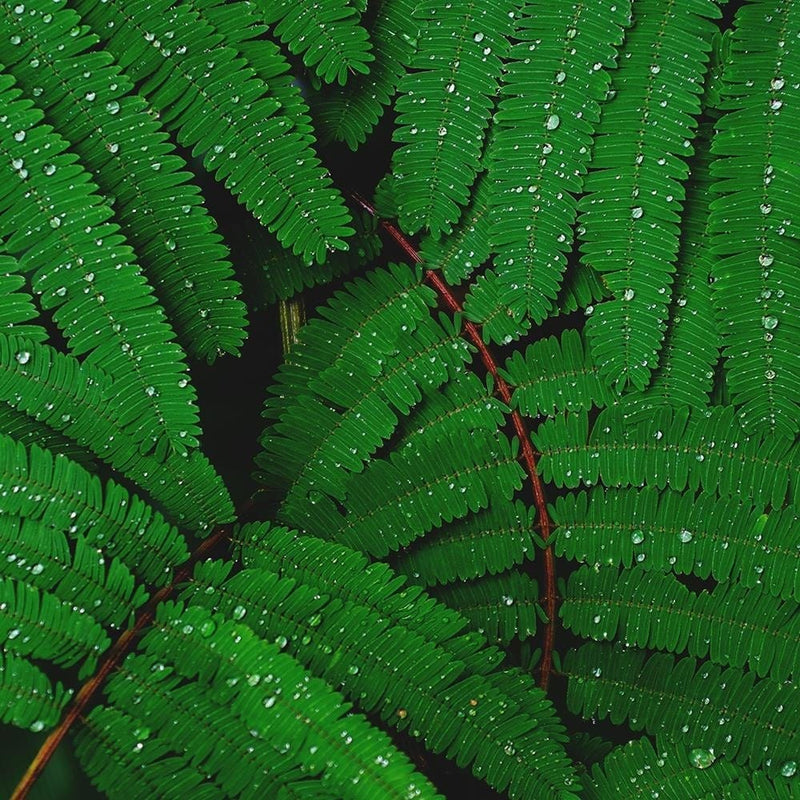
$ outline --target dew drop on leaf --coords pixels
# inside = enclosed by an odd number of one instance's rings
[[[545,126],[547,130],[554,130],[558,128],[560,124],[560,120],[559,116],[555,114],[550,114],[546,121]]]
[[[643,207],[634,207],[631,211],[631,217],[634,219],[640,219],[643,215]]]
[[[691,541],[693,537],[693,535],[690,531],[686,529],[682,529],[679,534],[679,538],[682,543],[687,543]]]
[[[783,763],[780,770],[782,777],[792,777],[796,774],[797,770],[797,763],[792,760]]]
[[[633,544],[641,544],[644,540],[644,533],[640,530],[634,530],[631,534],[631,540]]]
[[[690,751],[689,756],[690,763],[697,769],[706,769],[714,763],[715,757],[713,749],[695,748]]]
[[[778,319],[774,316],[769,315],[762,317],[761,321],[764,328],[768,330],[774,330],[778,325]]]

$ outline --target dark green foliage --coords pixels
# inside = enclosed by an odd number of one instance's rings
[[[322,0],[14,0],[0,8],[0,709],[4,754],[68,721],[79,765],[100,791],[117,798],[347,800],[483,797],[488,791],[526,800],[618,798],[788,800],[798,794],[800,541],[797,220],[800,10],[789,0],[736,0],[729,11],[711,0],[568,1]],[[279,358],[270,336],[287,302],[310,317]],[[372,202],[389,229],[420,238],[386,250]],[[263,419],[245,417],[247,383],[257,386]],[[243,438],[256,447],[253,483],[240,451]],[[25,766],[3,760],[1,793]],[[225,354],[246,359],[239,373],[215,361]]]

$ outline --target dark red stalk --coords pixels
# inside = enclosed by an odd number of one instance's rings
[[[530,483],[538,518],[541,536],[545,543],[549,540],[552,528],[546,504],[544,489],[536,467],[536,457],[525,423],[518,411],[512,410],[510,414],[511,420],[522,450],[522,457]],[[551,673],[555,636],[556,603],[557,597],[555,560],[552,548],[548,546],[543,549],[545,582],[544,605],[548,620],[545,630],[540,672],[540,687],[547,690]],[[485,367],[492,376],[498,393],[503,402],[510,407],[512,391],[498,371],[496,361],[482,338],[479,326],[465,319],[463,323],[464,334],[477,349]],[[463,313],[462,307],[443,278],[435,271],[428,269],[425,273],[425,280],[432,285],[442,301],[452,313]],[[420,263],[421,259],[417,250],[399,228],[389,221],[381,220],[380,225],[413,262]],[[354,200],[371,215],[375,216],[375,209],[370,203],[355,193]]]
[[[179,585],[188,579],[196,562],[209,555],[222,540],[229,537],[230,529],[226,526],[221,526],[199,544],[188,560],[177,570],[171,583],[155,593],[137,615],[133,627],[123,632],[109,650],[97,671],[80,689],[71,702],[61,722],[49,735],[42,745],[12,794],[10,800],[24,800],[66,735],[83,713],[113,669],[120,663],[134,645],[137,635],[152,621],[158,604],[170,597]]]

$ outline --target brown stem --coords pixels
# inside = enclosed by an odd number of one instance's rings
[[[557,599],[555,558],[551,546],[543,549],[545,583],[544,604],[548,622],[545,627],[540,673],[540,685],[543,690],[547,690],[552,669],[552,662],[555,640],[556,603]],[[511,410],[510,417],[521,447],[523,460],[530,482],[538,518],[541,537],[545,542],[549,541],[552,525],[547,510],[545,492],[536,467],[536,458],[526,426],[518,411]],[[511,389],[499,373],[494,357],[484,342],[478,325],[466,320],[463,325],[465,335],[477,349],[485,367],[492,376],[498,393],[505,404],[511,406]],[[427,269],[424,277],[433,287],[449,310],[454,313],[463,313],[463,308],[447,284],[437,272]],[[399,228],[389,221],[381,220],[380,225],[413,262],[420,263],[421,259],[417,250]],[[373,205],[357,194],[353,194],[355,201],[371,215],[376,215]]]
[[[230,530],[227,525],[216,529],[210,536],[203,540],[185,563],[177,570],[171,583],[158,591],[139,612],[132,628],[123,632],[110,649],[96,673],[82,686],[71,702],[61,722],[49,735],[42,745],[12,794],[10,800],[24,800],[70,729],[81,716],[107,677],[131,649],[138,635],[153,619],[158,604],[166,599],[189,577],[196,562],[210,554],[221,541],[229,537]]]

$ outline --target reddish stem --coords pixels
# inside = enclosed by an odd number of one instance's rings
[[[24,800],[70,729],[81,716],[107,677],[122,660],[132,647],[138,634],[152,621],[158,604],[168,598],[182,582],[188,579],[196,562],[205,557],[224,539],[229,537],[230,531],[227,526],[221,526],[201,542],[189,559],[177,570],[171,583],[158,591],[138,613],[133,627],[123,632],[110,649],[96,673],[82,686],[72,701],[59,725],[49,734],[16,787],[9,800]]]
[[[544,604],[548,622],[545,627],[540,673],[540,685],[543,690],[547,690],[552,669],[552,662],[555,640],[555,625],[557,596],[555,559],[551,546],[543,549],[545,583]],[[517,410],[511,410],[510,417],[522,450],[522,457],[530,483],[539,521],[539,527],[542,539],[547,542],[550,537],[552,526],[547,509],[544,489],[537,470],[535,453],[524,421]],[[478,325],[466,320],[463,323],[464,333],[476,348],[486,369],[493,377],[498,394],[506,405],[511,406],[511,389],[499,373],[494,357],[484,342]],[[437,292],[440,298],[452,313],[463,314],[463,308],[443,278],[435,271],[426,269],[425,278]],[[380,225],[413,262],[422,263],[418,251],[398,227],[389,221],[380,220]],[[357,194],[353,194],[355,200],[367,213],[376,216],[373,205]]]

